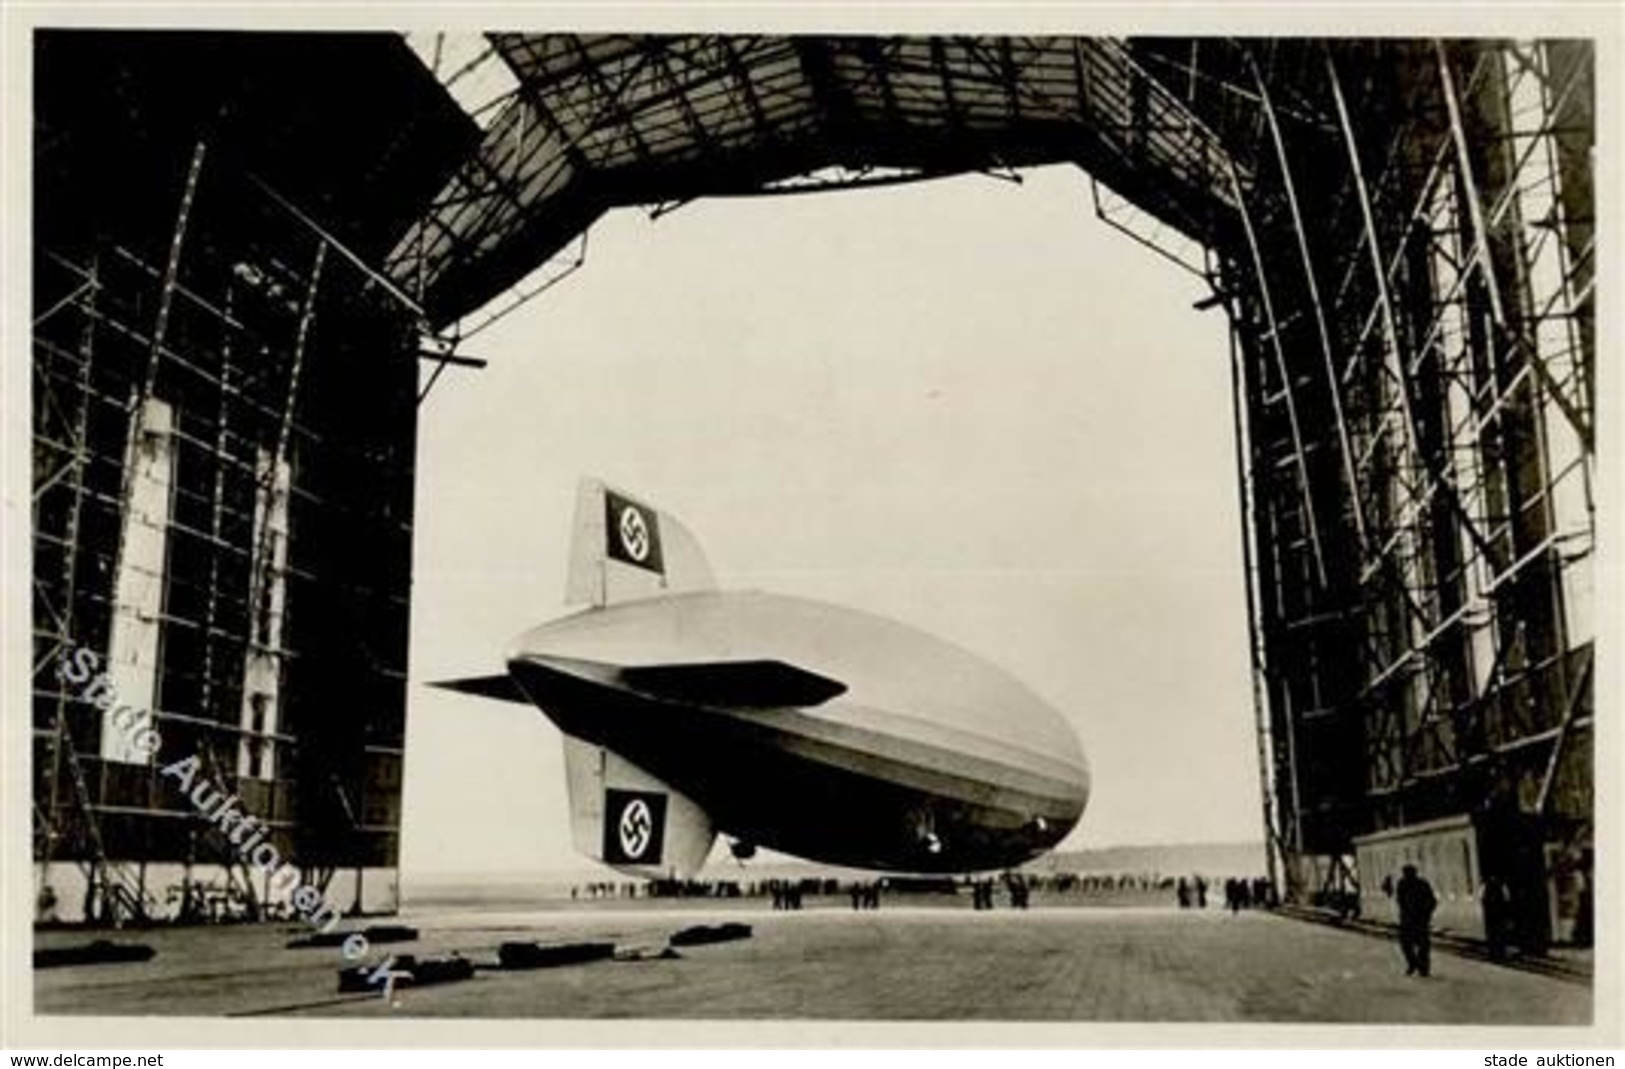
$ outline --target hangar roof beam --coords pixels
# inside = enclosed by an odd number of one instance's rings
[[[437,327],[459,320],[515,284],[612,207],[762,191],[787,178],[835,168],[891,167],[920,178],[1063,161],[1083,166],[1160,222],[1204,239],[1233,222],[1236,204],[1227,168],[1234,167],[1244,189],[1252,182],[1248,163],[1231,160],[1218,136],[1182,99],[1141,68],[1124,42],[1103,39],[928,37],[851,38],[493,34],[489,39],[522,85],[451,180],[390,256],[388,269],[400,281],[421,280],[424,303]],[[532,123],[546,126],[549,137],[532,136]]]

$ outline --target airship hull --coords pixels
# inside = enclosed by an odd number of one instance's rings
[[[562,729],[572,837],[578,851],[619,871],[645,878],[688,877],[704,865],[719,832],[732,837],[739,857],[758,845],[815,861],[880,871],[923,873],[978,873],[1019,864],[1053,848],[1080,820],[1091,788],[1087,761],[1070,723],[1016,678],[964,649],[893,620],[825,603],[757,592],[720,590],[696,539],[675,517],[595,480],[584,480],[579,489],[565,600],[592,608],[529,630],[510,647],[506,673],[441,681],[437,687],[538,707]]]
[[[631,602],[567,618],[523,635],[507,664],[513,681],[566,733],[617,753],[691,797],[723,832],[745,842],[836,865],[920,873],[981,871],[1019,864],[1052,848],[1078,822],[1089,795],[1088,768],[1069,726],[1018,682],[967,652],[892,621],[816,602],[764,594],[711,592]],[[667,680],[642,673],[652,666],[748,665],[790,666],[808,679],[831,680],[840,693],[804,708],[776,700],[781,681],[747,682],[710,700],[706,688],[673,696]]]

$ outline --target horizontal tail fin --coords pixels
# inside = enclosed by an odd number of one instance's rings
[[[709,565],[695,538],[676,518],[596,480],[587,479],[579,487],[566,590],[566,603],[599,606],[670,593],[715,589],[715,580]]]
[[[533,704],[513,679],[507,674],[434,681],[430,682],[429,686],[502,701],[527,705]]]
[[[760,660],[669,664],[621,668],[619,677],[634,690],[664,699],[698,705],[742,709],[803,708],[820,705],[848,691],[845,684],[780,661]]]

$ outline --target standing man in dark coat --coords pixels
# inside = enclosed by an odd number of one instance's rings
[[[1426,978],[1430,973],[1430,954],[1431,948],[1430,925],[1437,901],[1430,884],[1419,876],[1415,865],[1408,864],[1403,866],[1401,878],[1395,888],[1399,917],[1399,941],[1407,963],[1407,975],[1419,975]]]

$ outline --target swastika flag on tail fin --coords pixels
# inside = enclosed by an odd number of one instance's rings
[[[662,575],[664,571],[658,512],[612,491],[604,493],[606,553],[612,559]]]
[[[667,799],[663,793],[609,789],[605,790],[602,859],[610,864],[658,865],[662,863]]]
[[[570,803],[572,840],[578,852],[639,878],[686,878],[700,871],[714,844],[715,832],[711,819],[694,801],[611,750],[566,734],[564,738],[565,767]]]
[[[679,519],[627,493],[607,487],[600,479],[583,479],[578,489],[566,584],[566,603],[602,607],[632,600],[716,589],[715,579],[697,541]]]

